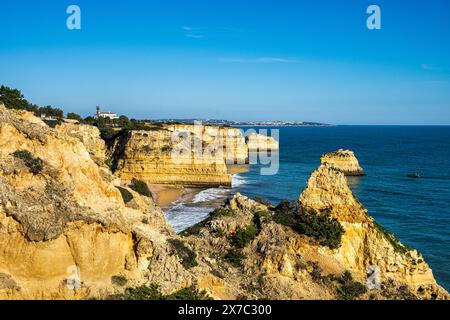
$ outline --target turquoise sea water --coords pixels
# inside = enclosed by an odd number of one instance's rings
[[[450,290],[450,127],[404,126],[335,126],[333,127],[293,127],[271,128],[280,130],[280,168],[278,174],[271,176],[261,176],[259,165],[252,166],[249,172],[235,176],[233,192],[239,192],[253,198],[261,196],[275,203],[285,199],[296,199],[305,187],[310,174],[320,163],[320,158],[323,153],[343,148],[353,150],[368,176],[348,178],[349,184],[355,194],[377,220],[405,244],[422,252],[426,260],[430,264],[439,283]],[[180,203],[168,213],[168,220],[179,230],[204,218],[215,200],[224,196],[228,192],[222,189],[210,189],[202,192],[190,203]],[[407,173],[421,173],[422,179],[408,179]]]

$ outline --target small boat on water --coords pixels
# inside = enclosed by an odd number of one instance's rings
[[[407,175],[407,177],[415,179],[417,179],[421,178],[421,175],[418,173],[411,173]]]

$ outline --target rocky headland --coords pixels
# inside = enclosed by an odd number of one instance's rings
[[[128,155],[137,161],[142,147],[149,146],[148,153],[153,156],[151,147],[165,149],[167,135],[160,132],[133,132],[122,138],[128,142],[115,149],[118,174],[114,175],[101,160],[107,150],[103,148],[95,129],[58,126],[53,130],[29,112],[9,110],[0,105],[0,299],[157,299],[161,298],[268,299],[449,299],[448,293],[436,283],[431,270],[419,252],[403,245],[371,218],[349,189],[344,173],[331,164],[322,164],[312,175],[297,201],[286,201],[277,206],[260,203],[237,194],[222,207],[218,208],[204,221],[177,235],[167,223],[162,210],[155,205],[150,195],[128,181],[138,176],[132,175],[133,170],[123,171],[124,165],[118,155]],[[162,140],[150,145],[145,141]],[[118,151],[124,145],[126,150]]]
[[[363,169],[360,165],[358,160],[353,152],[349,150],[343,150],[341,149],[337,151],[324,154],[321,158],[321,164],[328,164],[341,171],[347,176],[364,176],[365,174]]]

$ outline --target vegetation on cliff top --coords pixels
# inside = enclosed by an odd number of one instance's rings
[[[291,228],[300,234],[311,237],[318,241],[320,245],[329,247],[331,249],[336,249],[340,247],[342,238],[344,231],[343,227],[337,219],[331,218],[329,213],[326,209],[321,212],[312,212],[303,209],[300,203],[284,200],[275,208],[275,212],[272,219],[277,223],[287,226]]]
[[[241,228],[237,230],[235,234],[231,239],[231,243],[238,248],[244,248],[255,238],[259,231],[257,227],[254,223],[253,223],[246,228]]]
[[[38,157],[34,157],[29,151],[25,150],[16,150],[12,155],[16,158],[21,159],[24,163],[34,175],[38,174],[43,170],[44,166],[44,161]]]
[[[375,221],[374,222],[374,226],[382,233],[386,240],[388,240],[396,252],[398,252],[402,254],[406,254],[408,252],[412,249],[402,244],[399,240],[395,238],[395,236],[385,229],[385,228]]]
[[[25,110],[33,113],[39,117],[42,115],[44,115],[48,117],[63,118],[64,114],[63,110],[49,106],[40,107],[27,101],[21,91],[17,89],[13,89],[2,85],[0,88],[0,103],[4,104],[6,108],[18,110]]]
[[[208,218],[193,226],[188,228],[179,234],[183,236],[198,235],[203,228],[211,221],[222,217],[232,216],[236,215],[234,211],[228,208],[223,207],[219,207],[209,214]]]
[[[154,284],[151,284],[147,286],[143,286],[132,288],[127,288],[122,294],[118,294],[107,296],[104,300],[132,300],[136,301],[141,300],[180,300],[184,301],[201,300],[212,300],[205,291],[200,291],[194,286],[187,287],[179,290],[171,294],[166,295],[161,292],[158,285]]]

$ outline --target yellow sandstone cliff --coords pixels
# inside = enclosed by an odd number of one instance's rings
[[[194,134],[202,140],[216,148],[223,147],[223,154],[226,164],[230,165],[235,164],[244,164],[248,163],[248,147],[242,131],[239,128],[212,126],[193,125],[181,124],[175,124],[173,125],[167,125],[164,127],[173,132],[189,132]]]
[[[115,142],[113,154],[115,174],[123,179],[137,178],[150,183],[200,187],[205,186],[231,186],[231,175],[228,174],[225,162],[221,155],[217,156],[213,147],[209,149],[206,142],[197,138],[194,133],[180,132],[180,140],[174,137],[175,132],[164,129],[157,129],[144,131],[131,131],[123,133]],[[180,144],[183,138],[188,144]]]
[[[329,164],[340,170],[347,176],[361,176],[365,175],[363,170],[360,165],[358,160],[353,152],[348,150],[344,150],[340,149],[340,150],[333,152],[324,154],[321,159],[321,164]]]
[[[436,284],[430,269],[418,252],[405,247],[377,225],[353,196],[342,172],[329,165],[322,165],[312,176],[294,212],[305,211],[310,215],[326,213],[340,224],[344,231],[338,247],[332,250],[310,235],[300,234],[289,218],[277,214],[279,209],[256,202],[238,194],[223,208],[219,209],[211,217],[182,236],[175,234],[165,220],[163,212],[148,198],[128,189],[126,182],[112,175],[94,161],[95,154],[78,135],[59,129],[51,129],[30,113],[9,110],[0,105],[0,299],[72,299],[105,298],[112,294],[124,294],[125,289],[156,284],[166,294],[194,285],[216,299],[344,299],[446,299],[449,295]],[[372,290],[364,290],[367,279],[366,271],[372,266],[380,268],[381,286]],[[125,188],[132,196],[126,203],[117,186]],[[154,136],[143,137],[163,140],[168,137],[157,130]],[[113,280],[118,278],[127,280],[125,285]],[[132,137],[139,146],[140,137]]]
[[[279,142],[272,137],[269,137],[262,134],[257,133],[253,133],[251,134],[250,134],[247,140],[248,149],[252,152],[257,151],[278,151],[279,149]]]

